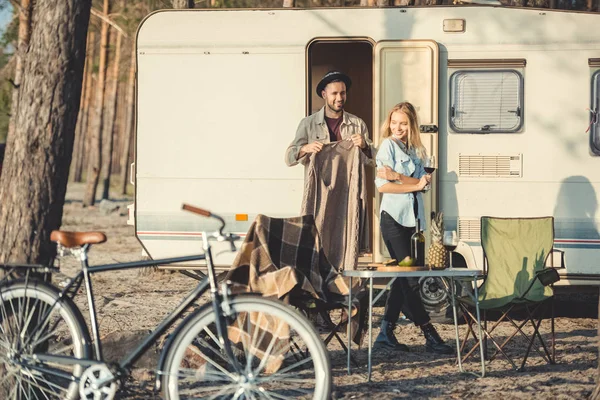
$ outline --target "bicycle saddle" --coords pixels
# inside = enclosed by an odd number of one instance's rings
[[[73,232],[65,231],[55,230],[51,232],[50,240],[59,243],[63,246],[68,248],[77,247],[87,244],[97,244],[105,242],[107,238],[105,234],[101,232]]]

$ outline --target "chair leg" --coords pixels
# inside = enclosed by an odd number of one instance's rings
[[[555,307],[554,296],[552,296],[551,301],[551,332],[552,354],[552,364],[556,364],[555,340],[555,323],[554,319],[555,315]]]
[[[329,315],[327,311],[323,311],[319,313],[328,326],[331,331],[330,331],[329,335],[325,338],[324,342],[326,346],[330,343],[334,336],[343,349],[346,354],[348,354],[348,349],[346,345],[343,341],[338,334],[340,328],[340,324],[334,324]],[[350,358],[355,367],[360,366],[351,354]]]
[[[484,319],[484,326],[482,330],[484,346],[485,353],[484,353],[486,360],[492,361],[499,353],[503,355],[516,370],[519,368],[517,366],[514,362],[503,349],[504,345],[509,341],[507,341],[501,345],[491,336],[491,334],[507,316],[509,310],[507,310],[492,326],[488,331],[487,326],[487,319]],[[491,357],[487,357],[487,347],[488,339],[495,346],[497,350]],[[476,344],[462,360],[466,360],[478,347],[480,343],[476,343]],[[466,311],[472,320],[476,320],[475,316],[469,311]],[[514,335],[517,333],[513,333],[513,337]]]

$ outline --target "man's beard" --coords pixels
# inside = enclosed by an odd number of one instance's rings
[[[328,103],[328,107],[331,111],[338,112],[339,112],[343,111],[345,103],[342,103],[339,107],[339,109],[336,109],[335,103],[332,104]]]

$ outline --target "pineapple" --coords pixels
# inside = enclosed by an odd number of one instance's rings
[[[443,222],[443,212],[438,212],[434,214],[431,223],[431,230],[430,228],[431,236],[430,244],[426,258],[426,267],[433,269],[443,269],[449,267],[448,251],[443,247],[442,237],[444,229]]]

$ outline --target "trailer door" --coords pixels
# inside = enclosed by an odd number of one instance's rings
[[[376,130],[373,135],[376,146],[380,146],[381,138],[378,130],[386,117],[388,112],[394,105],[403,101],[409,101],[415,106],[419,116],[419,121],[421,128],[421,138],[429,154],[435,155],[438,160],[438,80],[439,50],[436,42],[429,40],[408,40],[404,41],[382,41],[377,43],[375,47],[374,91],[375,97],[374,125]],[[382,240],[379,228],[379,210],[380,196],[375,189],[376,196],[374,204],[374,261],[381,261],[389,256]],[[425,215],[429,217],[431,210],[437,210],[437,173],[434,173],[432,189],[423,196],[425,201]]]

